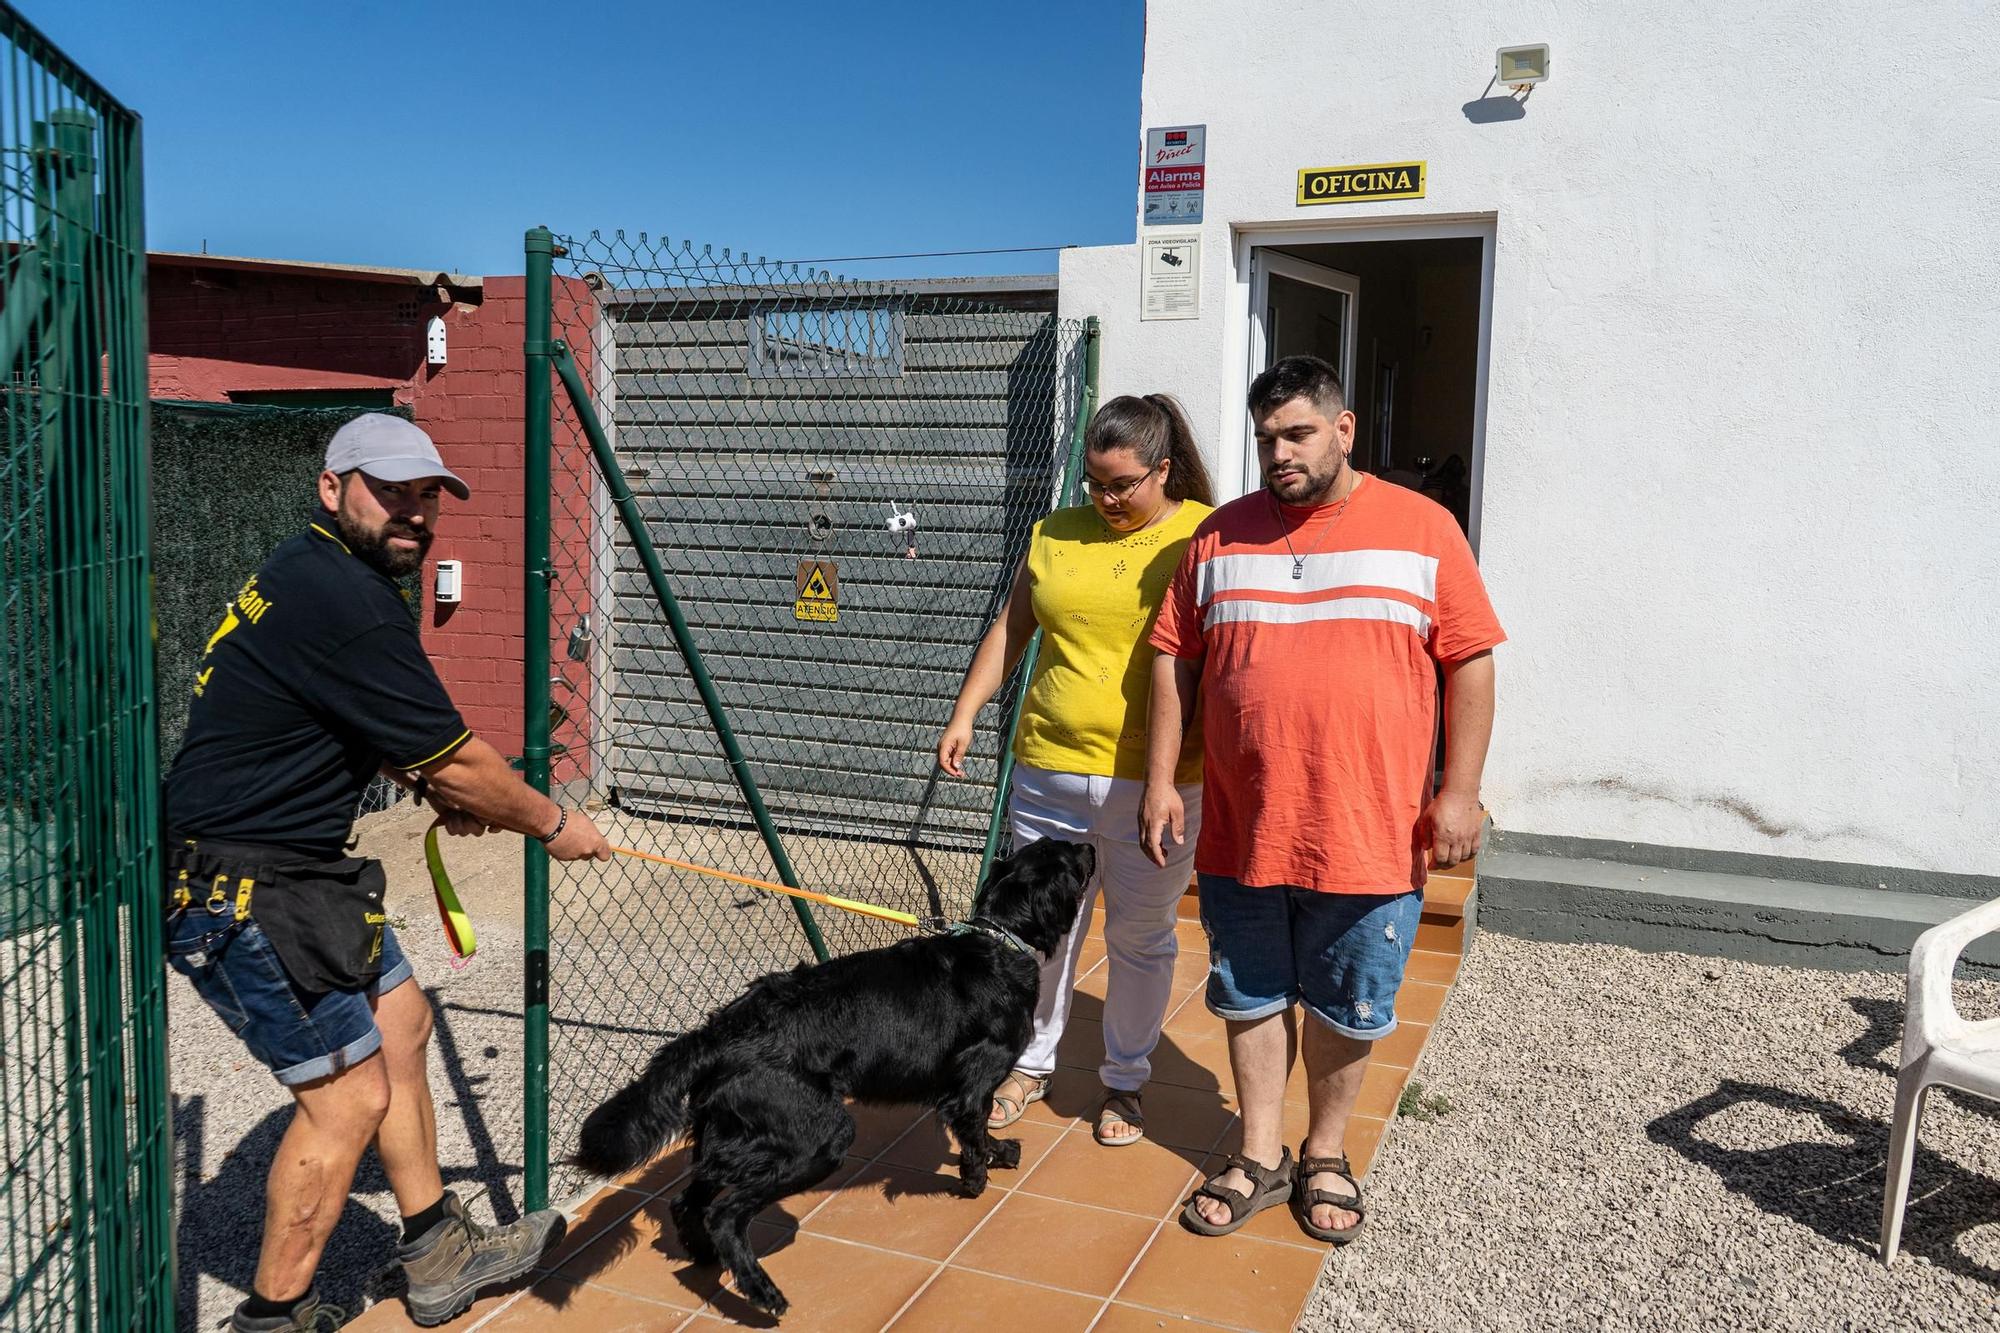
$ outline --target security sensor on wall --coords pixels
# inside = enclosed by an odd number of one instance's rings
[[[440,604],[456,604],[462,600],[462,561],[454,560],[437,560],[435,568],[435,601]]]
[[[1550,48],[1546,43],[1502,47],[1497,51],[1495,81],[1518,92],[1549,78]]]

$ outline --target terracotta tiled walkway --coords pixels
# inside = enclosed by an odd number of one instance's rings
[[[1012,1130],[1024,1143],[1020,1170],[992,1172],[992,1187],[976,1202],[954,1196],[954,1153],[935,1120],[912,1111],[866,1109],[852,1155],[822,1189],[785,1200],[752,1228],[762,1261],[792,1302],[783,1329],[969,1333],[983,1328],[1114,1333],[1161,1329],[1289,1330],[1314,1284],[1327,1249],[1303,1237],[1287,1209],[1268,1210],[1231,1238],[1196,1238],[1173,1221],[1180,1204],[1208,1168],[1236,1145],[1237,1124],[1222,1024],[1201,1003],[1207,949],[1197,922],[1183,920],[1173,1008],[1145,1098],[1148,1141],[1115,1150],[1092,1141],[1104,973],[1101,942],[1089,944],[1080,994],[1050,1094]],[[693,1268],[676,1246],[666,1209],[686,1163],[679,1151],[585,1204],[545,1275],[530,1288],[481,1300],[451,1330],[578,1329],[596,1333],[773,1325],[720,1284],[716,1270]],[[1400,1030],[1377,1048],[1349,1134],[1356,1169],[1366,1171],[1457,971],[1471,880],[1464,872],[1434,879],[1399,1008]],[[398,1301],[375,1306],[353,1325],[370,1333],[411,1327]],[[1296,1072],[1287,1105],[1289,1142],[1302,1139],[1306,1113],[1302,1075]]]

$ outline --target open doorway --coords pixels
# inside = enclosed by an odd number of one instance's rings
[[[1476,534],[1478,477],[1484,410],[1487,235],[1471,234],[1382,239],[1391,229],[1370,229],[1365,239],[1273,237],[1250,247],[1249,376],[1283,356],[1306,352],[1337,366],[1358,425],[1352,462],[1359,469],[1429,495],[1450,511],[1469,535]],[[1245,488],[1256,484],[1254,448],[1246,430]]]

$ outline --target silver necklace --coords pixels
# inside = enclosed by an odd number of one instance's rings
[[[1292,545],[1276,495],[1267,490],[1273,509],[1273,515],[1292,561],[1291,579],[1302,582],[1307,557],[1299,555]],[[1356,474],[1354,485],[1335,507],[1335,512],[1330,520],[1328,533],[1321,546],[1322,553],[1330,542],[1334,526],[1339,522],[1360,484],[1360,476]]]

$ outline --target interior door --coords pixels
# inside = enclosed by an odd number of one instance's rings
[[[1360,281],[1355,275],[1259,248],[1252,251],[1251,373],[1253,377],[1284,356],[1306,354],[1320,357],[1336,367],[1346,394],[1352,401]],[[1261,482],[1253,444],[1245,461],[1245,490],[1255,489]]]

